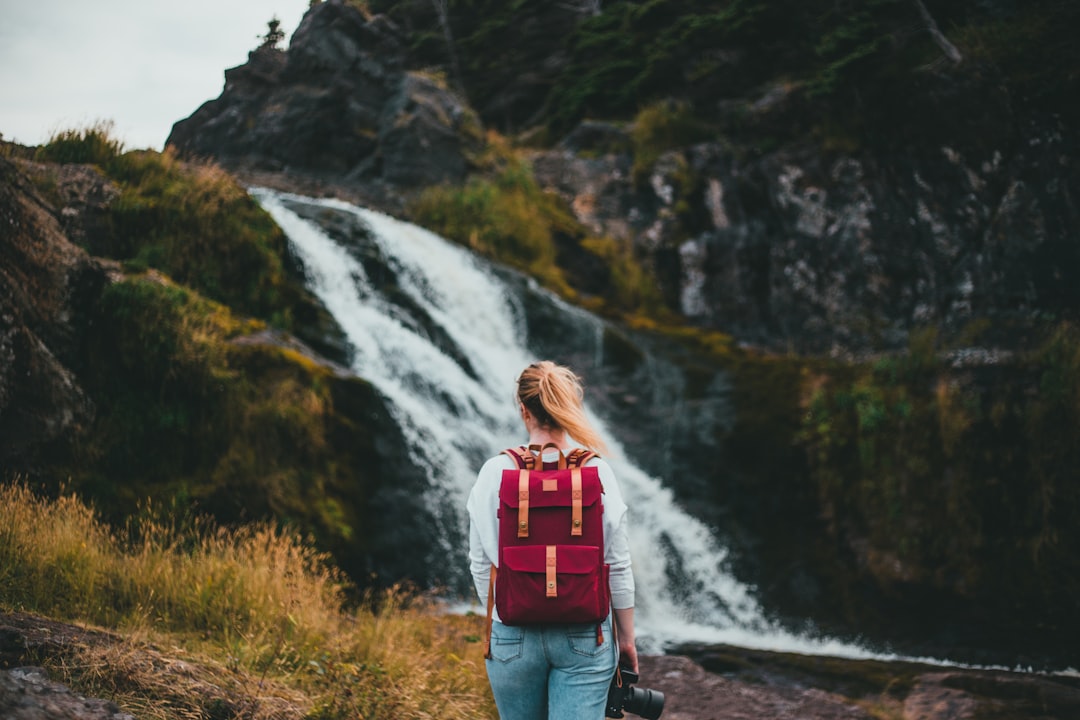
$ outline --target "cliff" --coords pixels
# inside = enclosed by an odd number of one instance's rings
[[[659,289],[661,305],[691,323],[772,349],[849,356],[905,348],[912,329],[935,326],[951,341],[970,337],[973,323],[994,326],[975,340],[990,349],[1009,349],[1037,317],[1072,318],[1079,303],[1067,269],[1080,261],[1071,237],[1080,220],[1074,199],[1080,187],[1074,112],[1047,87],[1069,92],[1078,60],[1066,52],[1060,73],[1048,73],[1034,44],[1059,48],[1055,27],[1072,12],[1038,5],[1023,11],[998,4],[930,9],[952,24],[964,50],[945,56],[914,3],[883,2],[858,20],[800,4],[763,10],[661,1],[644,8],[619,1],[591,14],[584,3],[505,8],[489,3],[450,7],[445,21],[426,4],[369,4],[386,15],[367,15],[354,4],[334,0],[314,5],[285,50],[256,50],[246,65],[228,70],[222,94],[176,125],[167,143],[188,155],[210,156],[253,179],[351,196],[401,214],[418,191],[488,170],[492,163],[481,156],[480,121],[518,135],[541,189],[557,193],[587,233],[628,245]],[[603,87],[599,78],[618,72],[620,38],[639,41],[642,54],[623,61],[637,68],[621,86]],[[803,38],[767,59],[748,44],[753,31],[773,45],[787,41],[804,18]],[[866,37],[877,49],[866,58],[837,43],[836,36]],[[597,261],[589,253],[573,252],[559,259],[566,269]],[[1014,55],[1006,56],[995,33],[1011,23]],[[1040,68],[1043,90],[1020,84],[1032,65]],[[433,66],[457,91],[430,80]],[[694,83],[678,71],[680,63],[697,73]]]

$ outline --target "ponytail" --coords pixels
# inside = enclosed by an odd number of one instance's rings
[[[543,427],[563,430],[584,447],[596,451],[607,451],[603,441],[589,422],[584,412],[583,403],[584,391],[579,377],[568,368],[549,361],[541,361],[530,365],[520,375],[518,381],[518,399]]]

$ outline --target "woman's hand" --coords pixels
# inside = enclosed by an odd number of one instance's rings
[[[635,673],[639,673],[638,658],[635,642],[635,637],[633,616],[634,612],[633,608],[614,609],[614,619],[620,656],[619,665]]]

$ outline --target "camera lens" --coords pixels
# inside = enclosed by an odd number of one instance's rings
[[[624,709],[647,720],[657,720],[663,712],[665,698],[663,693],[652,689],[631,687],[625,697]]]

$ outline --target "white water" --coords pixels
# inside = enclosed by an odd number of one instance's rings
[[[307,269],[309,286],[338,321],[356,351],[352,370],[372,383],[390,400],[393,415],[408,439],[415,463],[426,469],[433,489],[449,512],[442,522],[463,524],[465,501],[481,459],[525,440],[513,395],[515,380],[523,367],[538,359],[530,351],[520,299],[483,260],[421,228],[341,201],[309,199],[256,188],[252,193],[282,228]],[[606,456],[612,465],[631,511],[630,538],[637,595],[636,623],[639,640],[647,651],[682,641],[728,643],[745,647],[856,657],[884,657],[854,645],[796,637],[769,624],[747,588],[723,570],[724,552],[704,525],[681,510],[661,479],[649,476],[626,459],[623,449],[598,417],[591,418],[610,449]],[[419,332],[396,306],[379,295],[358,261],[314,224],[289,211],[283,200],[352,213],[371,229],[381,252],[397,274],[399,287],[437,321],[473,364],[475,379]],[[452,546],[466,533],[461,527],[445,539],[447,556],[460,558],[461,572],[467,572],[466,548]],[[598,339],[601,322],[577,309],[564,307],[596,324]],[[668,578],[671,573],[689,580],[672,588]]]

